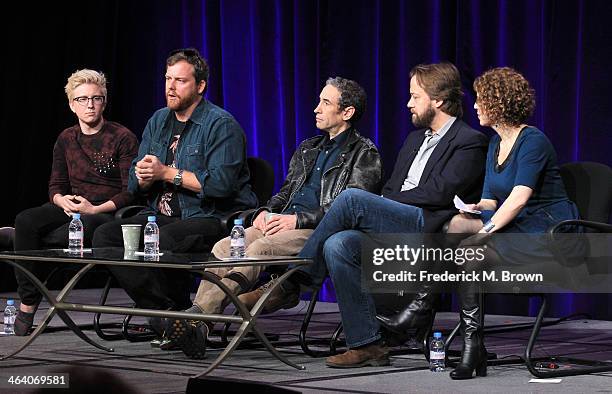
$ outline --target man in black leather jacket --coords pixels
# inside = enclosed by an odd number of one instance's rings
[[[420,129],[409,134],[399,154],[392,175],[381,191],[383,196],[356,189],[346,190],[338,196],[300,252],[299,257],[310,258],[314,263],[299,268],[288,279],[274,289],[265,305],[281,304],[299,294],[301,285],[320,287],[328,272],[332,281],[340,311],[346,343],[349,349],[344,353],[326,358],[326,365],[337,368],[389,365],[389,350],[382,339],[374,300],[362,281],[362,267],[374,267],[372,258],[362,258],[362,245],[374,235],[433,233],[440,231],[445,221],[450,219],[456,210],[453,200],[456,194],[466,201],[477,201],[481,193],[488,139],[462,121],[462,92],[459,71],[450,62],[415,66],[410,73],[410,100],[407,105],[412,115],[412,123]],[[411,328],[420,328],[433,322],[433,288],[424,285],[415,299],[416,305],[410,308],[419,316]],[[258,301],[261,293],[259,289],[239,297],[249,308]]]
[[[287,176],[279,192],[255,212],[252,226],[246,229],[246,256],[263,255],[295,255],[299,252],[337,196],[346,188],[357,188],[377,193],[381,190],[382,168],[380,156],[376,147],[369,139],[360,135],[353,125],[362,116],[366,106],[366,94],[362,87],[354,81],[337,77],[328,79],[320,95],[320,101],[315,109],[316,127],[325,133],[303,141],[291,159]],[[221,313],[230,300],[217,285],[202,280],[190,312]],[[262,267],[249,267],[223,268],[210,269],[236,294],[248,291],[257,279]],[[212,251],[217,258],[230,257],[230,240],[228,236],[216,244]],[[179,343],[186,344],[183,349],[188,356],[198,356],[203,352],[187,339],[180,338]],[[278,308],[291,308],[299,302],[298,297],[286,299]]]

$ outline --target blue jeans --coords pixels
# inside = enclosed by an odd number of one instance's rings
[[[424,223],[422,209],[393,201],[359,189],[347,189],[338,196],[298,256],[313,259],[313,264],[300,269],[312,278],[313,286],[321,286],[328,269],[335,288],[341,314],[347,345],[352,348],[370,343],[380,339],[378,323],[375,318],[376,312],[372,297],[361,290],[361,242],[366,233],[422,233]]]

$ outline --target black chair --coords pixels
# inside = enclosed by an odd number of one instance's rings
[[[254,157],[247,158],[250,175],[249,183],[253,191],[256,195],[260,203],[268,201],[272,194],[274,183],[274,170],[270,163],[263,159]],[[94,315],[94,329],[99,337],[106,340],[126,339],[132,342],[150,340],[153,336],[153,334],[145,330],[144,326],[131,326],[130,323],[132,316],[126,316],[123,321],[120,333],[113,332],[113,333],[104,332],[100,322],[101,314],[98,313]],[[244,215],[252,210],[238,211],[228,214],[221,218],[221,225],[224,231],[219,238],[220,239],[228,235],[233,226],[234,219]],[[135,205],[122,208],[116,212],[118,217],[125,218],[135,215],[146,207],[142,205]],[[100,306],[105,304],[111,287],[113,278],[110,274],[101,295]],[[137,333],[131,333],[134,329]]]
[[[1,227],[0,230],[0,248],[3,250],[12,250],[13,248],[14,232],[14,227]]]
[[[250,183],[253,191],[256,195],[260,205],[268,201],[272,195],[274,184],[274,170],[268,161],[260,158],[252,157],[248,157],[247,162],[250,172]]]
[[[612,225],[608,224],[612,210],[612,169],[604,164],[589,162],[578,162],[561,165],[561,175],[570,199],[576,203],[582,220],[570,220],[564,221],[549,229],[549,233],[553,236],[564,226],[581,226],[591,232],[612,233]],[[532,354],[547,308],[547,301],[544,297],[525,351],[524,357],[526,365],[531,374],[539,378],[549,378],[565,376],[571,376],[612,371],[612,363],[566,357],[555,357],[558,361],[577,365],[581,367],[555,370],[541,370],[537,368],[535,362],[542,359],[532,359]]]
[[[561,174],[568,196],[577,206],[582,220],[569,220],[563,221],[549,229],[548,233],[553,237],[565,226],[581,226],[588,232],[612,233],[612,225],[608,224],[612,210],[612,169],[606,165],[592,162],[574,162],[560,166]],[[557,357],[533,358],[532,353],[541,328],[545,326],[556,324],[566,319],[562,318],[549,322],[543,322],[548,306],[547,297],[543,294],[525,294],[529,297],[537,297],[541,299],[541,305],[534,323],[528,325],[522,324],[507,328],[500,326],[495,327],[495,333],[511,330],[533,328],[525,350],[523,359],[530,373],[539,378],[546,378],[581,375],[586,374],[612,371],[612,363],[566,357]],[[548,364],[547,360],[554,358],[558,362],[582,366],[578,368],[562,368],[555,370],[543,370],[537,367],[537,363]],[[451,343],[459,331],[459,323],[448,337],[446,345],[447,353]],[[485,334],[491,331],[485,329]],[[482,299],[480,304],[484,305]]]
[[[0,288],[6,289],[10,288],[14,288],[16,281],[13,274],[14,271],[12,267],[7,264],[0,264]],[[12,227],[0,227],[0,250],[5,251],[13,251],[14,228]]]

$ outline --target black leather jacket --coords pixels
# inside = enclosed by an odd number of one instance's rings
[[[320,203],[319,209],[297,212],[297,221],[296,228],[301,229],[315,228],[331,205],[334,199],[346,188],[358,188],[379,194],[382,178],[382,166],[380,156],[376,147],[369,139],[361,136],[355,129],[352,128],[344,132],[352,133],[348,137],[334,164],[322,176]],[[287,176],[279,192],[270,199],[265,206],[261,207],[254,217],[262,210],[279,213],[286,209],[295,193],[304,185],[307,177],[313,169],[319,152],[319,147],[325,138],[324,134],[306,140],[302,142],[292,157]]]

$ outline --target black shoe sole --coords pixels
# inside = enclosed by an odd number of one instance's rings
[[[208,330],[206,326],[201,327],[197,327],[189,325],[187,328],[187,333],[184,338],[181,349],[185,355],[192,359],[204,359],[206,356],[206,343]]]
[[[186,333],[186,328],[188,324],[185,320],[176,319],[172,320],[169,319],[164,322],[163,338],[167,339],[180,345],[181,344]]]
[[[298,305],[300,300],[299,301],[299,297],[296,301],[292,300],[290,302],[286,302],[282,304],[274,305],[274,308],[272,309],[264,305],[264,309],[263,307],[261,314],[270,314],[282,309],[290,309]]]
[[[355,364],[339,364],[331,363],[326,361],[326,366],[333,368],[337,368],[342,369],[365,367],[369,366],[374,367],[389,366],[391,361],[387,358],[384,359],[372,360],[367,360],[361,363]]]
[[[164,337],[178,345],[185,355],[192,359],[204,359],[206,356],[206,336],[203,331],[208,332],[208,328],[204,325],[202,329],[194,326],[185,320],[175,319],[165,326]]]

